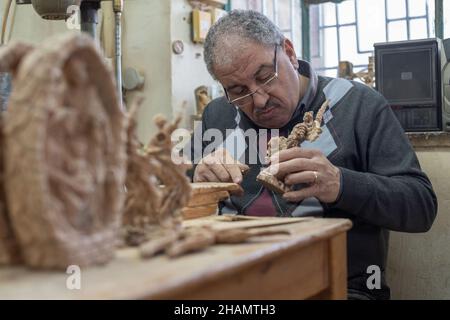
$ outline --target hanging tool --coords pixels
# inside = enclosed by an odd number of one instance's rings
[[[124,3],[123,0],[113,0],[113,9],[115,17],[115,67],[116,75],[117,89],[120,101],[121,107],[123,109],[122,84],[122,50],[121,46],[122,34],[122,15]]]

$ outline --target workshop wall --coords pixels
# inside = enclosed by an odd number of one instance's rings
[[[142,142],[147,142],[151,134],[155,129],[152,119],[155,114],[161,113],[167,116],[172,116],[171,93],[171,65],[170,42],[170,1],[162,0],[146,1],[142,0],[125,1],[124,12],[123,40],[122,44],[123,50],[123,70],[133,68],[145,78],[145,84],[141,90],[126,92],[125,97],[126,103],[130,104],[137,95],[142,95],[145,99],[138,114],[138,135]]]
[[[196,104],[194,90],[201,85],[212,86],[216,85],[216,83],[209,74],[205,65],[203,57],[203,44],[194,44],[191,40],[191,20],[190,16],[192,8],[186,0],[172,0],[171,15],[171,41],[180,40],[184,43],[184,50],[182,54],[176,54],[171,51],[172,59],[172,75],[172,105],[176,113],[180,111],[184,103],[186,103],[186,110],[183,111],[185,121],[184,126],[191,129],[191,124],[190,115],[196,114]]]
[[[192,9],[187,0],[127,0],[124,5],[123,26],[123,70],[131,68],[137,71],[144,78],[145,83],[142,88],[125,93],[126,104],[130,104],[137,95],[143,96],[145,100],[138,114],[138,136],[144,143],[155,130],[152,119],[155,114],[160,113],[170,117],[181,110],[185,104],[183,127],[190,128],[191,124],[190,116],[196,112],[194,89],[201,85],[211,86],[216,83],[208,73],[203,61],[203,45],[191,42],[191,24],[190,14]],[[64,21],[47,21],[40,18],[29,4],[15,7],[14,25],[11,34],[11,40],[20,40],[37,43],[52,35],[69,31]],[[102,13],[99,18],[98,32],[102,31],[101,39],[108,57],[112,58],[114,26],[110,10],[104,9],[111,4],[105,1],[102,6],[105,17],[103,27],[101,23]],[[172,50],[172,42],[176,40],[181,40],[184,45],[184,51],[180,54],[175,54]],[[5,9],[5,2],[1,0],[1,17]]]
[[[145,85],[141,91],[128,92],[125,99],[129,104],[137,94],[143,94],[146,100],[139,113],[138,134],[142,141],[146,141],[155,129],[151,120],[156,113],[162,113],[170,117],[181,111],[184,116],[181,126],[190,129],[191,125],[190,116],[196,112],[196,105],[194,91],[200,85],[212,86],[216,83],[208,73],[203,60],[203,45],[191,42],[191,20],[190,16],[192,9],[187,0],[156,0],[152,1],[134,0],[125,2],[124,33],[124,40],[123,44],[124,52],[123,68],[134,68],[145,77]],[[172,49],[172,43],[177,40],[182,41],[184,48],[183,52],[179,54],[174,53]]]
[[[8,23],[9,26],[12,20],[13,22],[12,27],[7,29],[6,38],[7,40],[10,35],[11,40],[20,40],[32,43],[39,43],[44,39],[51,35],[63,32],[69,32],[64,21],[49,21],[41,19],[37,13],[34,10],[31,5],[21,5],[19,6],[12,6]],[[3,18],[4,10],[5,12],[6,1],[1,1],[0,6],[0,22]]]
[[[450,171],[450,157],[449,148],[439,147],[421,147],[416,150],[422,169],[426,172],[432,183],[438,199],[438,214],[430,232],[419,234],[412,234],[391,232],[389,258],[388,256],[387,272],[388,282],[391,287],[393,299],[450,299],[450,277],[449,273],[450,259],[450,250],[448,249],[450,241],[450,181],[447,176]]]

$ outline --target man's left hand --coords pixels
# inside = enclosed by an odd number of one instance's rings
[[[287,192],[283,196],[287,201],[294,202],[299,202],[308,197],[315,197],[320,201],[326,203],[332,203],[336,201],[340,190],[340,170],[335,166],[318,150],[296,147],[280,151],[270,158],[271,164],[268,170],[287,185],[306,184],[301,190]]]

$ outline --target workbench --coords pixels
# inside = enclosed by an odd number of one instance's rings
[[[132,248],[118,250],[116,258],[106,265],[81,269],[81,289],[69,290],[65,284],[70,275],[62,271],[36,271],[23,267],[0,267],[0,299],[306,299],[310,298],[331,299],[346,299],[347,281],[346,231],[351,228],[351,221],[344,219],[298,218],[296,222],[285,224],[290,218],[270,218],[273,219],[285,219],[278,225],[264,226],[260,228],[289,230],[290,235],[281,235],[260,237],[241,244],[212,246],[202,251],[171,259],[162,255],[146,260],[140,258],[136,249]]]

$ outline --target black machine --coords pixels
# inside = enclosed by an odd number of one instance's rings
[[[431,39],[415,40],[381,43],[375,44],[375,64],[376,88],[388,101],[406,132],[431,131],[450,131],[450,39],[444,40],[433,38]]]

